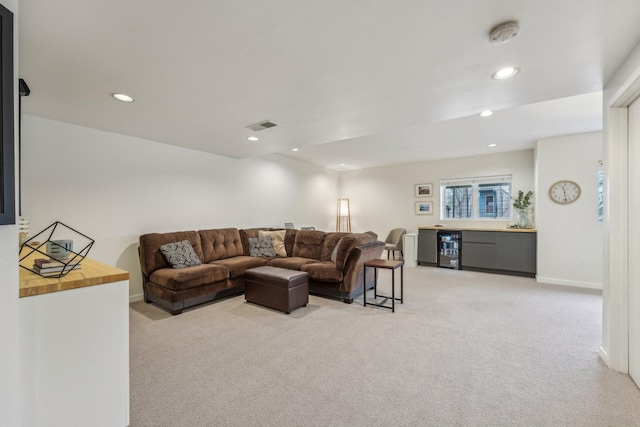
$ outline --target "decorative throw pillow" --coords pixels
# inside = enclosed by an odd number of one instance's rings
[[[275,257],[276,255],[275,251],[273,247],[271,237],[263,236],[264,237],[252,238],[248,238],[249,242],[250,256],[255,257]]]
[[[285,237],[286,230],[269,231],[259,230],[259,237],[270,237],[272,242],[273,247],[276,254],[283,257],[287,257],[287,254],[284,241]]]
[[[202,264],[195,252],[191,244],[188,240],[182,240],[184,241],[162,245],[160,249],[167,261],[174,268],[179,269]]]

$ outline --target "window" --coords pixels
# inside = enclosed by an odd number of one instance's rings
[[[461,186],[448,186],[444,187],[442,193],[445,199],[441,205],[445,207],[446,213],[445,218],[470,218],[472,215],[472,185],[463,185]]]
[[[495,219],[506,220],[510,219],[511,193],[511,175],[499,176],[456,179],[449,179],[441,180],[441,219]],[[478,206],[478,210],[474,210],[474,206]]]

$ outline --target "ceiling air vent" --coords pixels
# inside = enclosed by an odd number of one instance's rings
[[[278,125],[268,120],[266,120],[264,121],[247,126],[246,127],[254,131],[259,131],[273,127],[277,126]]]

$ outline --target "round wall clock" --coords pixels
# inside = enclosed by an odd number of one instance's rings
[[[549,190],[549,195],[552,200],[557,203],[562,204],[567,204],[571,203],[575,201],[579,198],[581,194],[581,190],[579,185],[573,181],[567,180],[563,180],[552,184]]]

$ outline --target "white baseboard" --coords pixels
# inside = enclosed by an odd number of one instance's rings
[[[549,278],[537,276],[535,280],[539,283],[558,285],[567,286],[577,287],[582,288],[603,290],[602,283],[585,282],[560,279],[553,278]]]
[[[130,295],[129,298],[129,302],[131,303],[139,301],[142,301],[144,298],[144,296],[141,292],[140,294]]]
[[[610,366],[609,356],[605,349],[601,346],[599,349],[599,354],[600,358],[604,361],[607,366]]]

